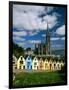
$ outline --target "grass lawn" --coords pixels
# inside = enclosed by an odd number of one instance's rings
[[[16,77],[14,81],[13,82],[13,87],[18,87],[23,86],[23,87],[31,85],[36,85],[49,84],[49,85],[57,83],[56,84],[60,83],[58,84],[64,84],[65,82],[65,74],[63,73],[61,73],[57,71],[52,71],[54,72],[21,72],[17,74],[16,73]]]

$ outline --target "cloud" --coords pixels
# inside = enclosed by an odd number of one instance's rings
[[[65,35],[65,25],[63,25],[56,30],[56,34],[61,35]]]
[[[13,41],[17,41],[21,42],[25,41],[25,39],[18,36],[13,36]]]
[[[18,31],[20,32],[15,31],[14,30],[13,35],[18,36],[26,36],[27,34],[27,32],[25,31]]]
[[[42,34],[42,37],[46,37],[46,34]]]
[[[52,49],[53,48],[59,49],[64,47],[64,45],[58,44],[54,44],[56,45],[51,45]]]
[[[51,14],[53,15],[47,15],[43,18],[45,22],[45,26],[47,26],[46,23],[47,22],[48,22],[48,26],[50,29],[52,28],[58,23],[57,16],[56,14]],[[47,28],[47,27],[46,27],[46,28]]]
[[[31,36],[38,34],[39,31],[34,30],[32,31],[28,31],[28,35]]]
[[[45,6],[47,7],[41,6],[36,6],[22,5],[13,5],[13,27],[17,28],[17,30],[39,30],[39,29],[41,30],[45,29],[46,31],[47,27],[47,20],[49,23],[49,28],[50,28],[54,27],[57,23],[57,15],[55,14],[49,15],[47,14],[53,10],[53,7],[49,6],[51,7]],[[41,15],[44,14],[44,17],[42,22],[42,17],[39,17],[39,15]]]
[[[53,37],[52,36],[51,41],[61,40],[65,40],[65,37]]]
[[[32,6],[28,5],[13,5],[13,7],[16,11],[21,12],[26,12],[24,13],[28,12],[32,12],[37,14],[38,15],[43,14],[41,13],[45,14],[48,13],[52,11],[54,7],[50,6],[51,7],[47,6],[38,6],[30,5]]]
[[[41,40],[29,40],[28,42],[32,44],[35,43],[33,44],[37,43],[41,43]]]
[[[53,37],[55,38],[51,38],[51,41],[55,41],[61,39],[57,37],[58,38]]]
[[[61,40],[65,40],[65,37],[62,37]]]

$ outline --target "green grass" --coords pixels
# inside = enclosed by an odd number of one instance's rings
[[[59,71],[59,73],[56,71],[52,72],[22,72],[16,75],[16,77],[14,81],[13,82],[13,87],[26,86],[32,85],[36,85],[49,84],[57,84],[57,83],[61,84],[65,83],[64,77],[65,77],[64,73],[60,73]]]

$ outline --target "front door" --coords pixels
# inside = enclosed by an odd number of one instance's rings
[[[27,62],[27,69],[30,69],[30,62]]]

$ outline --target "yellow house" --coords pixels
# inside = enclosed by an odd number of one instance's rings
[[[53,70],[53,60],[51,59],[49,60],[48,61],[48,70]]]
[[[44,70],[44,62],[42,58],[41,57],[38,61],[38,69],[40,70]]]
[[[56,70],[61,70],[61,65],[60,61],[57,61],[56,66]]]
[[[65,65],[65,64],[61,59],[61,63],[60,61],[61,64],[61,67]]]
[[[17,62],[17,69],[25,69],[25,58],[24,60],[23,56],[20,56]]]
[[[59,70],[61,70],[64,65],[64,62],[61,60],[59,63]]]
[[[32,64],[32,69],[34,70],[38,70],[38,58],[36,57],[34,57]]]
[[[44,64],[44,70],[49,70],[49,63],[47,59],[45,59]]]
[[[17,59],[13,54],[13,70],[17,69]]]

